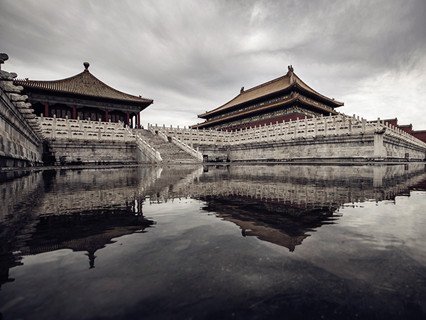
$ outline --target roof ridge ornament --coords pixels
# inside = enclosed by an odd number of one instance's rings
[[[288,71],[287,75],[291,76],[290,77],[290,83],[293,84],[295,83],[294,73],[294,69],[292,65],[289,65],[288,67]]]
[[[88,62],[84,62],[83,65],[85,67],[85,71],[88,71],[88,69],[90,65],[90,63]]]
[[[240,94],[244,92],[244,87],[245,86],[241,87],[240,92]]]

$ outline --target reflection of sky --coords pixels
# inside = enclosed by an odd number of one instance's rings
[[[424,267],[426,263],[426,236],[424,232],[426,228],[426,218],[423,211],[426,206],[426,192],[412,192],[410,197],[397,197],[395,203],[388,201],[359,203],[354,206],[347,206],[340,210],[342,217],[338,220],[337,225],[323,226],[319,229],[299,247],[295,254],[341,277],[360,278],[368,281],[375,282],[384,275],[385,270],[392,271],[394,277],[397,273],[399,279],[412,276],[410,269],[415,265]]]
[[[411,197],[397,197],[395,203],[387,201],[358,203],[340,209],[341,216],[334,225],[324,225],[311,233],[293,254],[282,247],[250,237],[242,237],[240,228],[234,224],[217,218],[214,214],[203,211],[204,203],[196,200],[182,199],[160,204],[144,204],[143,211],[146,218],[156,221],[155,225],[140,233],[123,236],[96,252],[96,269],[88,269],[87,258],[84,253],[62,250],[24,257],[22,266],[11,269],[11,276],[16,281],[3,285],[0,300],[0,310],[9,318],[47,319],[51,318],[76,319],[99,317],[106,318],[161,316],[186,317],[194,313],[201,317],[216,312],[218,317],[229,317],[233,311],[242,317],[259,313],[265,315],[281,308],[303,311],[308,319],[310,314],[306,306],[311,306],[313,311],[322,310],[326,315],[328,308],[336,308],[337,314],[359,309],[360,314],[368,311],[368,305],[381,317],[402,312],[407,301],[416,306],[426,294],[425,242],[426,218],[423,213],[426,202],[425,192],[412,192]]]

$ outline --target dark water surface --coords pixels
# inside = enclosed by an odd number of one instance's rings
[[[97,170],[64,170],[36,172],[19,177],[2,176],[0,191],[0,319],[228,319],[424,319],[426,315],[426,172],[424,164],[381,166],[312,166],[276,165],[140,168]]]

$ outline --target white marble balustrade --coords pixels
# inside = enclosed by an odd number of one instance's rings
[[[44,117],[39,117],[38,120],[41,126],[43,137],[50,139],[60,139],[100,141],[115,141],[128,142],[135,141],[133,134],[128,130],[124,126],[121,122],[117,123],[109,122],[96,121],[73,119],[67,119],[52,117],[54,118]]]
[[[272,123],[265,125],[242,129],[231,132],[208,129],[193,129],[152,125],[148,125],[149,130],[154,130],[176,138],[187,144],[226,146],[262,142],[275,142],[298,139],[314,138],[324,136],[371,134],[383,130],[388,134],[420,147],[426,148],[426,144],[409,134],[378,119],[377,121],[371,122],[355,116],[348,116],[343,114],[339,114],[334,116],[307,118],[281,123]]]

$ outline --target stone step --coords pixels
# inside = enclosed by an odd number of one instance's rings
[[[150,145],[159,152],[164,162],[169,163],[192,163],[197,162],[196,159],[189,154],[178,147],[174,144],[170,142],[166,142],[158,136],[147,130],[138,130],[136,133]]]

